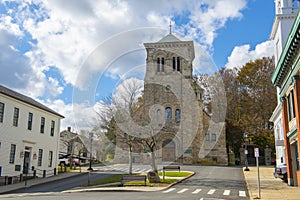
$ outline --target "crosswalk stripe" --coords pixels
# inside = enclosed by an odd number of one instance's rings
[[[239,196],[242,197],[246,197],[246,192],[244,191],[239,191]]]
[[[183,193],[189,189],[184,188],[186,189],[183,189],[177,192],[178,193]]]
[[[196,189],[196,190],[191,193],[193,194],[197,194],[203,189]]]
[[[176,189],[177,188],[171,188],[165,191],[162,192],[164,193],[168,193]]]
[[[230,195],[230,190],[224,190],[224,191],[223,195],[227,195],[226,196]]]
[[[213,189],[209,190],[209,192],[207,194],[211,195],[215,193],[216,190],[214,189]]]

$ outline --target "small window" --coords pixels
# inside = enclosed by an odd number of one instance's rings
[[[161,71],[164,72],[164,67],[165,61],[163,57],[161,59]]]
[[[180,119],[181,115],[180,117],[181,112],[180,114],[180,109],[176,109],[175,114],[175,116],[176,122],[180,122]]]
[[[172,62],[173,71],[177,70],[176,69],[176,58],[174,56]]]
[[[42,161],[43,153],[43,149],[39,149],[38,158],[38,166],[42,166]]]
[[[29,113],[28,118],[28,130],[32,130],[33,114],[31,113]]]
[[[288,118],[290,122],[294,117],[295,119],[295,115],[294,102],[294,98],[293,91],[291,91],[288,96],[287,99],[288,103],[287,101],[288,107]]]
[[[19,112],[19,108],[16,108],[15,106],[14,110],[13,121],[13,126],[17,126],[16,127],[18,126]]]
[[[162,121],[161,120],[161,110],[159,108],[157,111],[157,116],[156,117],[158,122]]]
[[[41,117],[41,122],[40,129],[40,133],[44,133],[45,125],[45,118],[43,117]]]
[[[211,139],[212,141],[216,141],[216,134],[212,134],[212,138]]]
[[[14,164],[15,160],[16,146],[15,144],[11,144],[11,146],[9,158],[9,162],[10,164]]]
[[[53,151],[49,151],[48,165],[48,167],[52,167],[53,157]]]
[[[157,58],[157,72],[160,72],[160,58]]]
[[[0,123],[2,123],[4,118],[4,110],[5,104],[0,102]]]
[[[166,116],[166,122],[170,122],[172,119],[172,109],[169,107],[167,107],[165,111],[165,116],[166,114],[165,118]]]
[[[209,133],[206,133],[205,135],[205,139],[206,141],[210,141],[210,137]]]
[[[51,122],[51,126],[50,135],[53,136],[54,136],[55,125],[55,121],[52,120]]]
[[[180,71],[180,57],[177,57],[177,71]]]

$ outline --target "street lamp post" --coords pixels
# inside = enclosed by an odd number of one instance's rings
[[[250,171],[250,169],[248,167],[248,161],[247,157],[248,153],[247,144],[248,143],[247,139],[248,133],[246,132],[244,133],[245,145],[245,167],[244,171]]]
[[[92,165],[92,147],[93,137],[93,133],[91,132],[89,133],[90,143],[90,159],[89,168],[86,170],[93,170]]]

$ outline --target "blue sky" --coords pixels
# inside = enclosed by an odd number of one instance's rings
[[[269,39],[275,13],[274,0],[193,0],[187,1],[179,0],[151,1],[130,0],[103,0],[99,1],[87,0],[73,0],[71,5],[68,1],[54,0],[48,1],[36,0],[10,1],[0,0],[0,84],[8,87],[38,100],[59,112],[66,117],[62,122],[61,130],[68,126],[74,127],[78,130],[84,128],[90,128],[95,121],[93,108],[98,101],[114,92],[117,84],[125,78],[134,77],[143,79],[145,64],[145,52],[142,43],[157,41],[168,33],[170,19],[172,23],[172,33],[182,40],[194,40],[198,52],[205,51],[204,57],[216,64],[206,64],[200,60],[194,62],[194,66],[199,67],[200,73],[209,73],[224,67],[230,68],[243,66],[248,61],[263,57],[273,55],[273,43]],[[75,119],[80,115],[82,119]]]

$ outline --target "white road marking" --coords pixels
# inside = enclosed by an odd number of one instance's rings
[[[209,190],[209,192],[207,194],[211,195],[215,193],[216,190],[214,189],[213,189]]]
[[[242,197],[246,197],[246,192],[244,191],[239,191],[239,196]]]
[[[183,189],[177,192],[178,193],[183,193],[189,189],[184,188],[186,189]]]
[[[230,195],[230,190],[224,190],[223,195],[227,195],[226,196]]]
[[[197,194],[203,189],[196,189],[196,190],[191,193],[193,194]]]
[[[162,192],[163,193],[168,193],[176,189],[177,188],[171,188],[167,190]]]

